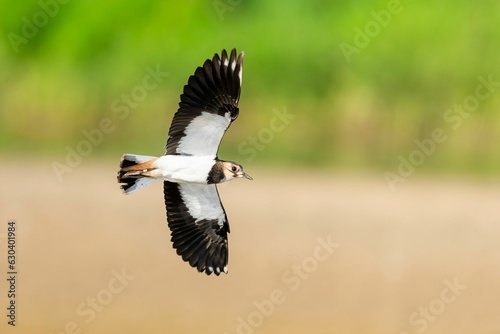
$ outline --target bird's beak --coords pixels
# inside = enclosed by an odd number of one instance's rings
[[[249,175],[245,173],[243,173],[243,177],[244,177],[249,180],[253,180],[253,178]]]

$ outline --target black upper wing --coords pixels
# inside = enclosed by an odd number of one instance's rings
[[[219,144],[226,130],[237,117],[239,112],[238,105],[241,87],[243,58],[243,51],[237,56],[236,50],[232,49],[229,58],[225,49],[221,51],[221,57],[216,53],[212,59],[207,59],[202,67],[198,67],[193,75],[189,77],[188,84],[184,86],[184,91],[180,98],[179,108],[174,117],[169,132],[169,136],[166,147],[166,154],[180,154],[216,156]]]

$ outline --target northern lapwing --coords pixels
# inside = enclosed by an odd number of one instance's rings
[[[238,56],[234,48],[229,56],[225,50],[209,59],[190,76],[181,96],[178,110],[174,116],[169,130],[165,156],[157,157],[129,154],[123,155],[117,179],[126,195],[146,186],[159,179],[164,181],[164,196],[166,207],[168,225],[171,231],[171,240],[175,249],[182,259],[201,272],[218,275],[222,272],[227,273],[228,253],[228,244],[227,235],[230,230],[225,211],[218,194],[216,184],[238,178],[253,179],[244,172],[242,166],[236,162],[219,160],[217,154],[219,145],[225,132],[239,114],[238,104],[240,96],[242,77],[243,51]]]

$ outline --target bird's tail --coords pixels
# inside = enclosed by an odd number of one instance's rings
[[[157,168],[153,165],[157,158],[152,156],[146,156],[130,154],[123,155],[121,160],[117,178],[119,183],[121,184],[121,188],[125,194],[128,194],[143,188],[152,183],[156,180],[150,172]]]

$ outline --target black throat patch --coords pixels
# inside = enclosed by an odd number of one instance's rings
[[[224,179],[224,175],[223,166],[221,161],[216,161],[215,163],[208,174],[207,179],[207,184],[215,184],[219,183]]]

